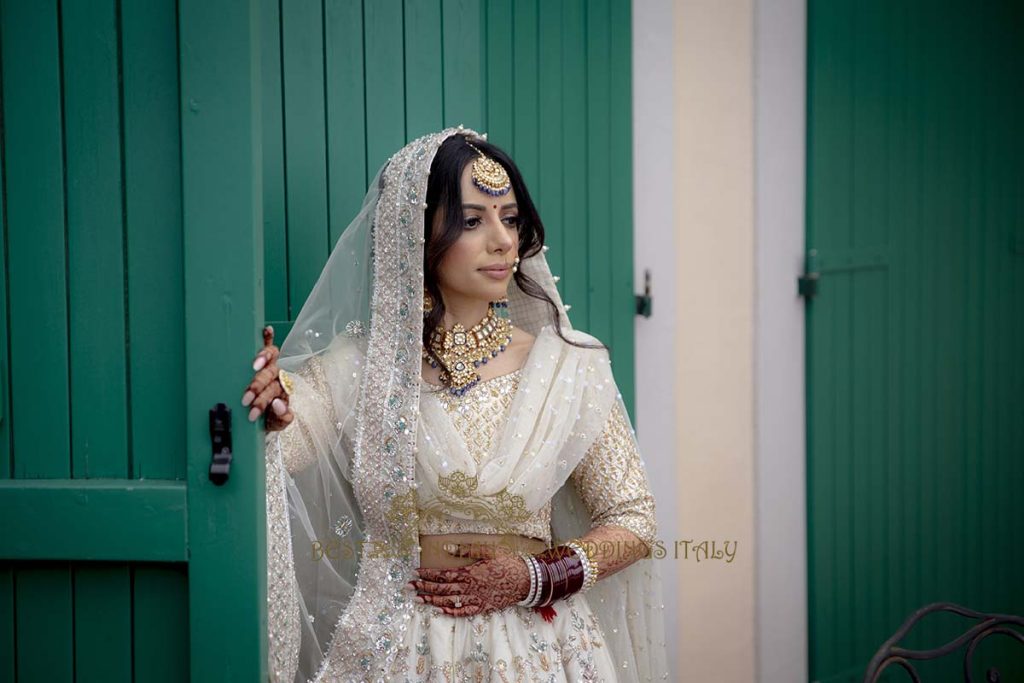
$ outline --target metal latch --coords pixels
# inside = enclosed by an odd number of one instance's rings
[[[818,292],[818,282],[820,274],[818,271],[818,253],[816,249],[810,249],[805,258],[805,271],[803,275],[798,278],[798,291],[799,295],[809,300],[813,298]]]
[[[209,411],[209,426],[212,445],[212,458],[209,473],[210,480],[216,485],[221,486],[228,480],[232,456],[231,419],[231,410],[223,403],[219,403]]]
[[[635,294],[636,308],[636,314],[646,317],[651,317],[652,311],[651,280],[651,274],[650,269],[645,269],[644,274],[644,294]]]

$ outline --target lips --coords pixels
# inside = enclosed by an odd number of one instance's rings
[[[492,266],[490,267],[478,269],[482,274],[496,281],[504,281],[510,276],[511,270],[509,266],[501,267],[496,267]]]

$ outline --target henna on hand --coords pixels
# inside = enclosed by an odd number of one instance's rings
[[[468,566],[455,569],[417,569],[419,580],[411,581],[410,585],[424,602],[439,608],[446,614],[453,616],[471,616],[509,607],[525,599],[529,591],[530,583],[529,571],[520,556],[507,552],[496,552],[488,547],[460,545],[460,550],[453,554],[466,557],[478,557],[478,561]]]
[[[263,331],[264,346],[254,359],[253,368],[256,373],[243,395],[242,404],[247,407],[251,406],[248,418],[253,422],[261,415],[265,415],[265,428],[269,431],[277,431],[285,428],[293,421],[294,417],[289,405],[288,397],[278,379],[279,371],[276,361],[280,354],[280,349],[273,344],[274,332],[272,326],[266,326]]]

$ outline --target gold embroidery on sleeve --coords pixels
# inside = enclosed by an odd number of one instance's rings
[[[627,421],[618,404],[613,407],[603,431],[572,474],[572,480],[591,515],[594,526],[613,525],[626,528],[647,544],[653,544],[656,535],[655,502],[648,483],[643,463]]]

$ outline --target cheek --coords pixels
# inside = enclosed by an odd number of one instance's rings
[[[453,244],[446,252],[439,267],[441,279],[448,281],[456,281],[466,276],[467,269],[472,269],[475,262],[475,251],[472,238],[469,233],[465,233],[462,237]]]

